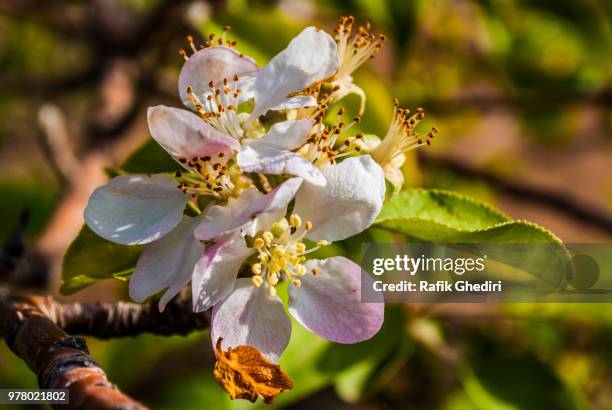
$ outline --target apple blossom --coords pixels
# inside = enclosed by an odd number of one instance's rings
[[[368,227],[380,210],[384,197],[384,180],[381,169],[367,156],[347,159],[331,169],[326,186],[311,185],[310,191],[302,191],[300,185],[306,184],[298,178],[289,179],[267,195],[254,190],[247,191],[240,197],[229,201],[227,206],[213,206],[195,230],[196,237],[202,240],[216,239],[196,266],[192,283],[194,310],[201,311],[214,307],[211,335],[214,343],[221,336],[225,346],[252,345],[271,360],[277,360],[288,342],[290,334],[290,322],[276,293],[275,285],[283,279],[291,282],[289,309],[293,316],[307,328],[327,339],[343,343],[354,343],[368,338],[375,334],[383,320],[383,304],[365,304],[360,302],[361,268],[346,258],[338,257],[320,261],[306,261],[306,255],[331,241],[357,234]],[[361,180],[367,172],[380,173],[377,184],[363,187]],[[293,214],[285,219],[287,206],[297,191]],[[245,268],[252,275],[250,279],[237,278]],[[303,239],[318,241],[314,248],[308,249]],[[314,217],[318,226],[306,218],[302,222],[302,214]],[[327,212],[321,212],[321,207],[326,208]]]

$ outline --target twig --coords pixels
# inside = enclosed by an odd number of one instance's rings
[[[190,298],[177,297],[168,304],[163,312],[159,311],[157,303],[140,304],[121,302],[116,304],[98,303],[84,303],[62,304],[54,301],[50,298],[45,298],[45,305],[49,317],[57,324],[71,334],[85,335],[103,339],[138,335],[144,333],[167,336],[174,335],[186,335],[194,331],[208,328],[210,318],[208,313],[194,313]]]
[[[66,123],[66,119],[60,108],[55,105],[49,104],[45,104],[38,110],[38,120],[39,126],[44,138],[41,142],[48,152],[49,161],[59,177],[72,185],[76,184],[76,178],[80,177],[80,170],[81,166],[75,155],[71,145]]]
[[[593,209],[584,205],[565,193],[546,190],[538,187],[514,183],[499,176],[481,169],[476,168],[455,159],[436,156],[436,157],[420,153],[418,158],[422,164],[427,166],[445,168],[463,176],[474,178],[478,178],[492,185],[494,189],[510,194],[515,195],[521,199],[545,205],[571,216],[602,230],[612,235],[612,214],[601,210]]]
[[[125,395],[108,380],[105,373],[89,354],[85,341],[81,338],[71,336],[58,327],[44,314],[44,307],[49,301],[41,298],[12,295],[6,288],[0,288],[0,336],[4,337],[7,345],[16,355],[22,358],[36,375],[40,389],[69,389],[69,404],[61,408],[77,409],[147,409],[143,405]]]

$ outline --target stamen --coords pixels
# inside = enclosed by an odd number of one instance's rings
[[[372,153],[372,157],[380,164],[386,164],[391,162],[400,155],[404,154],[409,151],[424,145],[430,145],[438,130],[434,127],[426,134],[425,139],[414,130],[425,117],[424,111],[421,107],[417,108],[415,114],[410,115],[410,110],[399,107],[399,100],[393,99],[393,118],[390,126],[384,138],[381,143]]]
[[[223,90],[210,81],[208,85],[210,92],[205,93],[207,99],[203,102],[194,94],[191,87],[187,88],[188,99],[195,107],[201,117],[216,129],[237,139],[241,139],[244,134],[238,115],[238,107],[240,91],[238,87],[237,80],[233,82],[232,87],[229,86],[229,80],[226,78],[222,80],[223,84]],[[235,74],[234,79],[239,78]]]
[[[360,116],[355,116],[348,124],[343,122],[341,117],[345,114],[345,108],[340,108],[336,114],[336,120],[332,125],[328,126],[323,123],[323,118],[326,116],[323,110],[317,119],[317,122],[313,128],[314,132],[307,141],[297,152],[317,166],[322,166],[328,163],[335,164],[337,159],[347,156],[353,155],[361,151],[359,140],[364,136],[359,133],[349,137],[343,137],[352,127],[360,122]],[[341,144],[337,144],[339,140],[343,140]]]
[[[340,22],[334,31],[334,35],[338,48],[338,54],[340,57],[340,67],[337,74],[338,79],[349,75],[352,73],[369,59],[373,57],[383,46],[386,38],[383,34],[376,35],[371,32],[371,26],[368,21],[364,25],[357,27],[353,36],[353,27],[355,20],[352,15],[347,17],[341,17]]]
[[[251,264],[252,280],[254,286],[260,286],[265,282],[269,288],[273,289],[282,280],[287,280],[297,287],[302,286],[302,281],[298,278],[308,273],[304,263],[306,259],[305,255],[329,244],[326,240],[320,240],[315,247],[308,249],[303,241],[307,233],[312,227],[312,223],[308,221],[302,224],[302,219],[296,214],[291,214],[288,219],[282,218],[272,226],[292,226],[292,230],[285,229],[278,235],[273,234],[272,231],[266,231],[258,234],[251,247],[257,251],[257,262]],[[270,290],[272,296],[276,291]]]

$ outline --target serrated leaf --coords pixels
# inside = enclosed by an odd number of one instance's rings
[[[115,244],[98,236],[85,225],[70,246],[63,260],[60,292],[65,295],[71,294],[102,279],[115,278],[125,280],[127,276],[131,274],[136,266],[136,262],[144,246],[131,246]]]
[[[390,202],[384,205],[376,220],[376,224],[384,224],[400,218],[412,218],[436,223],[460,231],[473,231],[489,227],[492,225],[512,220],[508,216],[488,205],[470,198],[450,191],[438,190],[413,189],[402,192]]]
[[[548,284],[559,286],[564,278],[564,272],[567,266],[571,266],[571,257],[559,238],[549,231],[533,223],[525,221],[513,221],[508,216],[488,205],[456,193],[442,190],[433,190],[415,189],[402,192],[389,203],[384,206],[373,226],[403,234],[410,242],[460,244],[474,243],[481,244],[549,244],[551,245],[530,249],[524,248],[512,249],[513,253],[502,247],[494,251],[493,259],[521,269],[541,279]]]

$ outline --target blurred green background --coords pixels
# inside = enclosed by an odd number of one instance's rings
[[[605,0],[380,0],[213,1],[127,0],[67,1],[3,0],[0,6],[0,244],[6,242],[24,209],[29,209],[28,249],[49,276],[34,282],[37,287],[56,295],[61,257],[82,224],[82,214],[88,195],[106,178],[103,169],[116,167],[149,138],[144,114],[148,105],[180,105],[175,85],[181,61],[176,50],[186,47],[185,35],[202,38],[228,24],[241,52],[253,56],[261,67],[305,26],[314,24],[331,32],[340,15],[354,15],[359,22],[370,20],[374,30],[390,38],[381,52],[354,76],[368,96],[362,129],[383,136],[391,117],[393,96],[408,108],[424,107],[428,116],[423,130],[434,124],[441,132],[433,144],[412,157],[405,167],[407,185],[452,189],[490,202],[517,219],[529,219],[552,230],[567,242],[610,242],[612,202],[612,2]],[[351,346],[332,345],[295,325],[291,343],[280,364],[294,380],[295,389],[278,397],[272,406],[296,409],[591,409],[612,409],[612,310],[609,305],[475,305],[390,305],[383,330],[371,341]],[[207,333],[181,338],[142,337],[107,341],[88,340],[92,354],[122,390],[154,408],[182,409],[250,407],[248,402],[231,402],[212,378],[213,355]],[[37,382],[27,366],[0,344],[0,388],[34,388]],[[115,300],[128,298],[123,283],[106,281],[76,294],[70,300]],[[31,262],[17,264],[16,275],[28,276],[39,270]],[[344,245],[349,252],[362,237]]]

